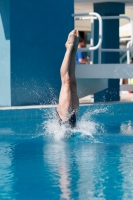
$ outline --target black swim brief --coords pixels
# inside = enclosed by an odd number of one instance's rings
[[[72,113],[70,117],[67,121],[63,121],[60,117],[58,113],[58,110],[57,113],[59,120],[58,120],[60,125],[64,125],[70,127],[70,128],[74,128],[76,125],[76,115],[74,111]]]

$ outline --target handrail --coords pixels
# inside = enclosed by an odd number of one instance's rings
[[[133,45],[133,20],[131,26],[132,26],[131,37],[131,41],[130,39],[131,45],[126,48],[118,49],[106,49],[102,48],[101,51],[104,52],[118,52],[131,50]],[[120,15],[120,17],[121,17],[121,16]]]
[[[93,47],[85,48],[78,48],[78,51],[82,51],[83,52],[95,50],[99,48],[102,43],[102,18],[101,17],[98,13],[92,12],[88,13],[84,13],[76,14],[72,14],[73,17],[87,16],[91,16],[93,17],[89,19],[97,18],[99,21],[99,40],[97,45]],[[97,17],[94,17],[95,16]]]
[[[127,64],[130,64],[130,50],[128,50],[127,53]],[[127,44],[127,48],[131,47],[132,49],[131,42],[130,40]]]
[[[133,22],[131,18],[127,16],[102,16],[102,19],[106,20],[115,19],[120,19],[121,18],[129,20],[129,21],[131,24],[131,47],[127,48],[129,49],[126,48],[126,50],[127,50],[132,48],[133,44]]]
[[[76,20],[80,20],[89,19],[93,21],[93,20],[98,19],[99,21],[99,40],[97,45],[93,47],[85,48],[78,48],[78,52],[79,51],[85,52],[94,50],[98,49],[98,63],[101,63],[101,52],[118,52],[125,51],[127,52],[128,64],[130,57],[129,59],[130,51],[128,50],[131,50],[133,46],[133,22],[131,18],[127,16],[103,16],[101,17],[98,13],[93,12],[89,13],[86,13],[72,14],[73,17],[78,17],[74,19]],[[101,48],[102,40],[102,20],[119,19],[122,18],[129,20],[129,21],[131,24],[131,38],[129,46],[128,44],[127,47],[128,48],[116,49],[107,49]]]
[[[130,39],[131,45],[127,46],[127,48],[117,49],[109,49],[99,48],[99,57],[98,60],[100,64],[101,62],[101,52],[125,52],[126,50],[127,54],[131,55],[130,54],[129,50],[133,49],[132,48],[133,42],[133,23],[132,19],[126,16],[102,16],[102,19],[105,20],[118,19],[123,18],[128,19],[131,24],[131,41]],[[130,63],[129,60],[128,62]]]

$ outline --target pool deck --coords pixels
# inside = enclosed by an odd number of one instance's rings
[[[18,110],[23,109],[37,109],[48,108],[57,107],[57,105],[31,105],[29,106],[20,106],[4,107],[0,107],[0,110],[15,110],[20,109]],[[129,103],[133,102],[133,93],[123,92],[120,94],[121,100],[118,102],[119,101],[115,102],[107,102],[103,103],[102,101],[102,104],[107,104],[111,103],[112,104],[125,103]],[[80,106],[86,106],[84,105],[88,106],[86,105],[100,104],[98,103],[94,103],[94,97],[93,99],[92,95],[89,95],[81,99],[80,100]]]

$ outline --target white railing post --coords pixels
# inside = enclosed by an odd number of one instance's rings
[[[130,64],[130,51],[131,50],[127,50],[127,64]],[[131,47],[131,42],[130,40],[127,44],[127,49],[129,49],[130,45]]]
[[[94,46],[94,38],[93,40],[94,36],[94,19],[91,19],[91,36],[90,45],[93,46]],[[94,53],[95,52],[91,51],[90,64],[93,64],[94,54]]]

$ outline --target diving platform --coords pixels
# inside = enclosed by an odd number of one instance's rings
[[[108,79],[120,79],[124,78],[126,79],[133,78],[133,64],[79,64],[81,65],[76,65],[76,76],[77,82],[78,94],[79,98],[85,97],[86,96],[90,94],[93,94],[100,91],[108,88]],[[120,90],[123,91],[133,91],[133,85],[127,85],[129,84],[125,85],[120,85]]]
[[[79,79],[88,79],[86,78],[95,79],[112,79],[129,78],[133,78],[133,64],[91,64],[93,65],[87,64],[79,64],[81,65],[76,65],[76,78]]]
[[[130,55],[133,50],[133,23],[132,19],[127,16],[120,16],[120,14],[124,13],[124,8],[121,4],[121,13],[114,13],[109,16],[102,16],[97,12],[84,13],[72,14],[75,20],[84,20],[88,19],[91,20],[91,32],[90,45],[83,48],[78,48],[78,51],[85,52],[90,52],[90,58],[91,64],[84,64],[76,65],[76,71],[77,87],[79,99],[80,98],[84,97],[90,94],[96,94],[95,99],[97,102],[104,101],[119,101],[119,91],[133,91],[133,85],[121,85],[119,79],[128,79],[133,78],[133,64],[130,64],[131,60]],[[119,41],[120,40],[119,35],[118,23],[120,19],[124,19],[123,18],[129,21],[131,30],[131,36],[128,40],[126,48],[120,48]],[[127,59],[127,63],[117,64],[121,61],[119,57],[121,55],[120,52],[126,52]],[[103,15],[104,11],[103,7],[99,3],[99,7],[95,7],[95,11],[101,11]],[[112,41],[112,29],[116,31],[113,33],[115,36]],[[118,53],[113,56],[113,53]],[[92,64],[96,62],[98,64]],[[112,64],[106,64],[110,62]],[[106,51],[108,54],[105,55]],[[114,24],[114,19],[116,20]],[[112,7],[113,10],[113,4]],[[97,50],[97,52],[94,51]]]

